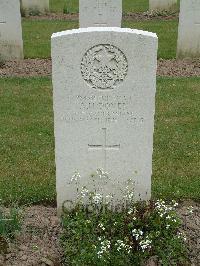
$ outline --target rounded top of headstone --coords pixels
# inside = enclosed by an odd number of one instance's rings
[[[125,28],[113,27],[89,27],[87,28],[82,28],[70,30],[63,31],[61,32],[53,33],[51,38],[54,39],[52,38],[62,37],[67,35],[85,33],[103,32],[110,32],[123,33],[127,33],[139,35],[149,37],[156,38],[157,40],[157,36],[156,33],[154,33],[146,31],[134,29]]]

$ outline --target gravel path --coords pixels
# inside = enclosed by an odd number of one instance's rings
[[[22,230],[16,240],[16,242],[10,245],[9,252],[4,256],[0,255],[0,266],[36,266],[40,265],[43,266],[47,265],[52,266],[61,266],[62,251],[59,245],[59,235],[61,231],[58,219],[56,215],[56,209],[51,207],[37,206],[32,206],[24,209],[24,220]],[[187,239],[188,250],[191,266],[200,266],[200,203],[196,203],[191,201],[186,201],[181,203],[178,209],[178,213],[182,221],[182,230],[185,234]],[[189,214],[188,208],[193,205],[193,213]]]
[[[0,66],[0,77],[23,77],[46,76],[51,76],[51,59],[26,59],[19,61],[10,61],[6,62],[3,66]],[[157,74],[158,76],[179,77],[183,77],[200,76],[200,59],[191,60],[191,59],[178,60],[174,59],[170,60],[166,60],[160,59],[158,62],[158,69]]]
[[[135,13],[129,12],[125,14],[123,14],[123,19],[126,20],[140,21],[153,20],[165,20],[178,19],[178,12],[168,13],[170,12],[160,12],[158,13],[154,12],[150,12],[146,11],[148,12],[137,12]],[[77,21],[79,17],[79,13],[73,14],[53,13],[49,13],[49,14],[37,16],[29,16],[23,19],[36,20],[68,20]]]

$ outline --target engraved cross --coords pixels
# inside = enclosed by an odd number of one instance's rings
[[[116,151],[120,149],[120,144],[110,145],[107,144],[107,128],[102,128],[103,132],[104,139],[104,143],[102,144],[103,145],[99,144],[94,145],[88,144],[88,149],[91,150],[102,150],[104,153],[104,170],[106,170],[106,166],[107,152],[112,150],[116,150]]]

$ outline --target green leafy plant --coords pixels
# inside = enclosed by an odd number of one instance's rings
[[[39,16],[40,14],[40,13],[39,9],[35,8],[29,10],[29,15],[32,16]]]
[[[145,262],[150,258],[155,257],[157,262],[161,265],[186,265],[186,253],[185,238],[183,234],[179,232],[180,222],[175,210],[177,203],[173,201],[170,206],[161,200],[154,202],[140,202],[136,203],[130,202],[126,202],[126,206],[118,206],[112,207],[112,200],[109,202],[99,194],[90,192],[84,187],[81,192],[81,197],[79,203],[71,210],[64,209],[64,213],[62,218],[62,222],[64,230],[61,238],[61,242],[64,249],[65,257],[65,261],[67,265],[121,265],[140,265]],[[82,204],[87,200],[88,204]]]
[[[14,207],[13,207],[9,210],[6,209],[0,206],[0,253],[4,253],[7,251],[8,247],[8,243],[9,239],[13,239],[18,231],[20,231],[21,227],[21,223],[22,217],[20,212],[18,208]]]
[[[63,9],[63,13],[66,14],[71,14],[78,13],[78,1],[76,0],[65,0]]]
[[[1,55],[0,53],[0,68],[3,68],[5,64],[5,60]]]

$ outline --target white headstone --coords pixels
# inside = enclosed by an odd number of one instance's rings
[[[30,14],[32,11],[32,13],[35,12],[35,14],[44,14],[48,12],[49,12],[49,0],[21,0],[22,9],[23,9],[26,15]]]
[[[22,31],[21,22],[20,5],[19,0],[0,0],[0,60],[4,60],[21,59],[23,58],[23,48]]]
[[[149,0],[149,10],[151,11],[158,10],[162,11],[163,10],[172,10],[176,8],[177,0]]]
[[[182,0],[180,6],[179,26],[178,33],[177,58],[181,58],[192,57],[190,58],[200,57],[200,0]]]
[[[121,27],[122,13],[122,0],[79,0],[79,26],[80,28],[93,27]]]
[[[151,183],[153,140],[156,82],[157,48],[157,36],[153,33],[136,30],[116,28],[82,28],[84,29],[73,30],[52,34],[53,89],[55,129],[57,200],[59,211],[64,201],[70,201],[75,202],[77,195],[76,185],[72,177],[76,173],[80,173],[79,187],[89,186],[91,182],[90,177],[97,169],[104,169],[108,174],[109,179],[101,180],[102,174],[99,175],[99,189],[104,196],[110,194],[114,195],[114,202],[122,201],[124,190],[130,180],[135,190],[135,199],[149,200],[151,193]]]

